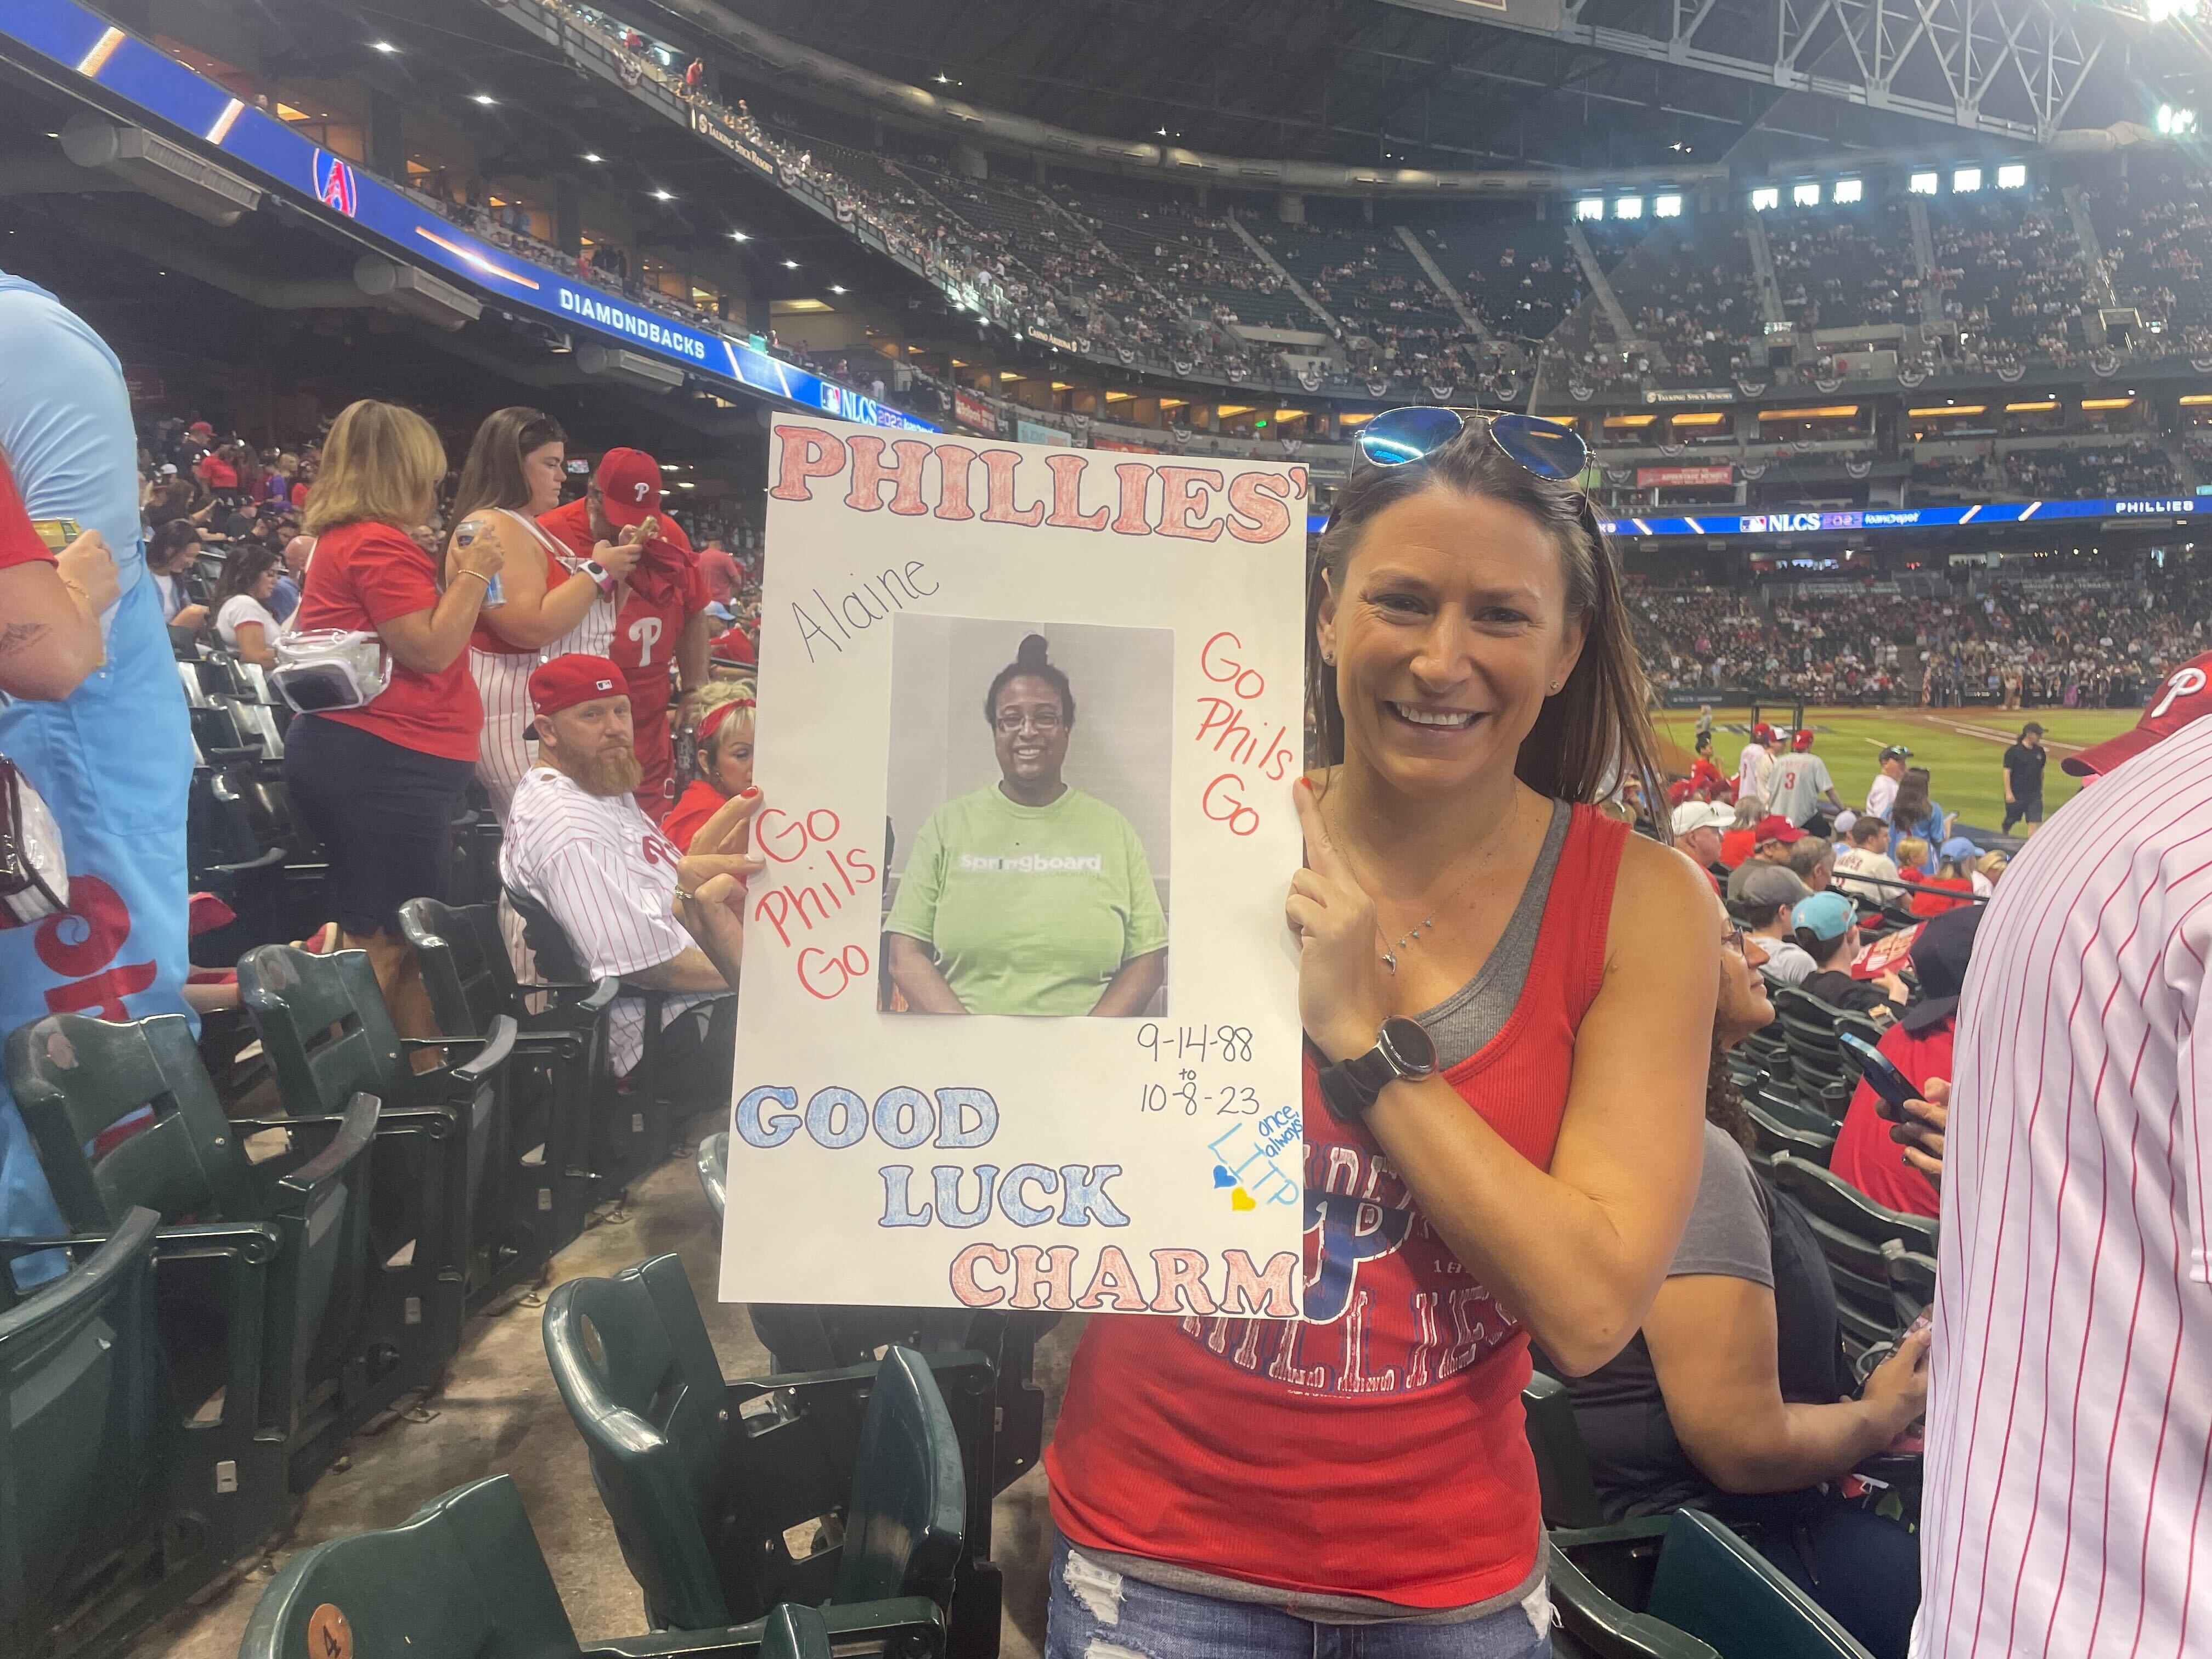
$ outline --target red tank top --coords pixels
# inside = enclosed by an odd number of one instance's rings
[[[1302,1593],[1363,1596],[1420,1608],[1455,1607],[1510,1592],[1532,1574],[1542,1538],[1538,1486],[1518,1398],[1530,1375],[1526,1334],[1434,1234],[1371,1138],[1327,1113],[1310,1055],[1304,1068],[1306,1322],[1095,1315],[1077,1352],[1047,1462],[1054,1522],[1071,1543]],[[1577,805],[1550,889],[1526,983],[1508,1021],[1491,1042],[1444,1074],[1466,1103],[1531,1163],[1548,1166],[1569,1091],[1577,1028],[1601,984],[1610,906],[1627,826]]]

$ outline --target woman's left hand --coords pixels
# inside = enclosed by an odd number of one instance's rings
[[[1386,969],[1381,959],[1374,907],[1331,839],[1311,785],[1301,777],[1291,787],[1304,839],[1307,866],[1293,874],[1285,914],[1300,948],[1299,1000],[1302,1025],[1328,1060],[1337,1062],[1368,1052],[1392,1009]]]
[[[728,799],[700,829],[678,867],[679,889],[712,904],[742,901],[744,882],[764,867],[763,860],[742,852],[747,829],[764,799],[757,787]]]

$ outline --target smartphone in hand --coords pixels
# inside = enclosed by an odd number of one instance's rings
[[[1878,1114],[1891,1121],[1903,1121],[1903,1103],[1919,1096],[1919,1092],[1889,1057],[1853,1031],[1839,1032],[1838,1042],[1862,1068],[1863,1074],[1879,1098]]]

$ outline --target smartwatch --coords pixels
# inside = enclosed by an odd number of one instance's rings
[[[1385,1020],[1377,1035],[1376,1045],[1365,1054],[1319,1069],[1317,1083],[1324,1102],[1332,1115],[1342,1122],[1358,1121],[1374,1103],[1385,1086],[1394,1079],[1425,1078],[1436,1073],[1437,1054],[1431,1034],[1416,1020],[1401,1017]]]
[[[595,581],[603,596],[611,597],[616,591],[618,579],[601,563],[594,559],[583,561],[579,568]]]

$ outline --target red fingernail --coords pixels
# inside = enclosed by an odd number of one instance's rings
[[[739,799],[750,799],[759,794],[760,791],[757,787],[750,787],[741,792]]]

